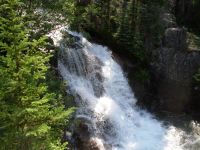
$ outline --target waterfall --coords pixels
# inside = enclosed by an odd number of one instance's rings
[[[63,38],[61,34],[54,34],[59,41],[54,38],[54,40],[60,47],[59,59],[58,64],[58,68],[62,76],[67,83],[72,94],[76,97],[76,101],[78,108],[76,115],[77,118],[84,118],[90,121],[91,127],[93,134],[93,140],[95,140],[98,145],[100,150],[108,149],[115,150],[181,150],[185,148],[181,144],[184,132],[179,130],[172,126],[164,126],[163,123],[157,120],[149,113],[136,107],[136,99],[120,66],[112,57],[112,52],[107,47],[90,42],[80,34],[75,32],[67,31],[73,38],[73,42],[69,43]]]

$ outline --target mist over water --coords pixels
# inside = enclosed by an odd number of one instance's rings
[[[72,94],[76,97],[76,101],[79,107],[77,111],[76,117],[84,118],[91,121],[93,135],[93,139],[97,142],[100,149],[102,150],[107,149],[104,145],[109,145],[109,149],[118,150],[174,150],[195,149],[188,145],[188,140],[186,140],[185,132],[172,126],[164,126],[163,123],[158,121],[149,113],[136,107],[136,100],[120,65],[116,63],[112,57],[111,51],[106,47],[97,44],[91,43],[85,38],[82,35],[75,32],[68,31],[68,33],[75,37],[75,43],[69,46],[62,38],[60,31],[56,31],[54,34],[50,35],[54,40],[55,43],[60,46],[60,51],[58,64],[58,68],[62,76],[67,83]],[[194,142],[199,139],[195,139]]]

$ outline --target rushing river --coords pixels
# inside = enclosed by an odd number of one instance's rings
[[[89,42],[89,41],[80,34],[74,32],[66,31],[75,38],[74,44],[70,44],[64,39],[62,39],[62,34],[57,31],[52,35],[55,43],[59,45],[60,49],[58,67],[62,76],[67,82],[71,92],[77,97],[76,101],[79,107],[77,111],[76,117],[85,118],[91,121],[93,135],[93,139],[95,139],[101,150],[107,149],[118,150],[178,150],[191,149],[196,150],[198,146],[193,146],[199,141],[197,137],[192,140],[188,139],[185,132],[170,125],[165,125],[156,119],[149,113],[136,107],[136,100],[122,69],[112,57],[112,52],[107,47]],[[109,148],[106,148],[105,145],[109,145]]]

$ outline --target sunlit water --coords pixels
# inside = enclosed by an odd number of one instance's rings
[[[182,150],[186,149],[188,150],[192,149],[194,150],[198,149],[199,136],[190,136],[181,130],[169,125],[167,126],[155,119],[152,115],[145,111],[140,109],[136,105],[136,100],[121,67],[116,63],[112,57],[112,53],[107,49],[109,48],[97,44],[91,43],[80,34],[68,31],[69,33],[77,38],[75,46],[68,46],[62,38],[62,34],[57,30],[50,34],[56,45],[60,46],[60,55],[58,65],[59,70],[62,76],[67,82],[71,92],[77,97],[77,102],[79,106],[77,113],[77,117],[84,117],[91,121],[94,137],[101,150],[107,149],[103,145],[109,145],[109,149],[116,150]]]

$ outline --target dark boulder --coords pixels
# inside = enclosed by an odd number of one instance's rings
[[[166,29],[163,42],[163,46],[169,48],[173,48],[177,50],[186,50],[187,48],[187,30],[184,28],[180,28],[176,27],[178,28],[170,28]]]
[[[93,127],[92,122],[89,118],[81,116],[77,118],[76,118],[73,129],[74,131],[74,136],[73,136],[76,142],[77,148],[79,150],[99,150],[101,149],[99,144],[97,140],[93,137],[95,137],[94,133],[95,129]]]

